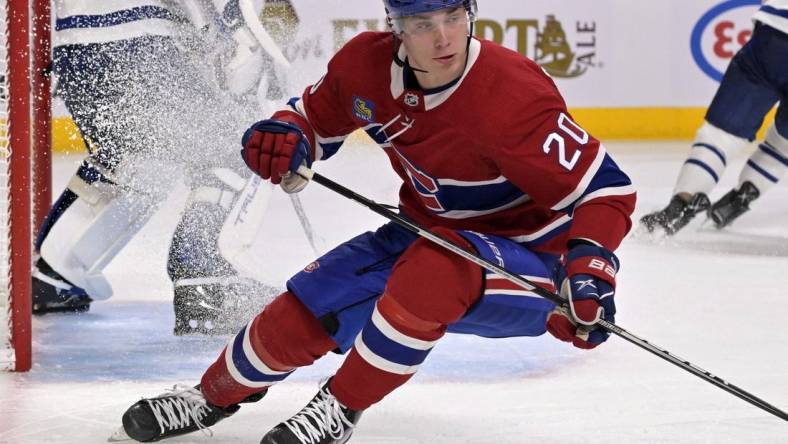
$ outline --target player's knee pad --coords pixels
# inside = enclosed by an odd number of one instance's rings
[[[719,181],[726,168],[728,160],[731,156],[737,153],[749,143],[746,139],[735,136],[716,127],[705,121],[702,126],[698,129],[694,143],[687,159],[682,167],[673,194],[682,193],[694,194],[699,192],[709,193]]]
[[[392,298],[407,312],[427,323],[433,322],[446,325],[458,320],[481,295],[482,283],[482,271],[479,266],[456,254],[426,239],[418,239],[407,249],[394,266],[386,286],[384,298]],[[467,250],[475,252],[474,247],[465,239],[453,230],[438,228],[435,232]]]
[[[739,186],[747,181],[752,182],[757,188],[761,194],[775,185],[784,174],[788,166],[788,138],[783,137],[777,130],[774,124],[767,131],[765,139],[758,147],[758,148],[750,157],[741,172],[739,180]]]
[[[76,286],[83,288],[93,300],[108,299],[112,294],[112,290],[102,271],[118,253],[150,218],[160,198],[149,193],[141,193],[118,185],[97,167],[85,161],[69,182],[66,190],[50,212],[37,242],[41,257],[58,273]]]
[[[293,293],[286,291],[271,302],[255,319],[250,330],[250,341],[253,348],[261,359],[271,368],[283,371],[298,367],[310,365],[316,360],[337,347],[336,343],[328,335],[319,321]]]

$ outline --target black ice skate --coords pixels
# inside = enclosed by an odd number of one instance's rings
[[[221,420],[230,416],[239,410],[240,406],[236,404],[223,408],[211,404],[205,400],[198,386],[192,387],[176,385],[169,392],[154,398],[142,399],[130,407],[124,414],[122,418],[123,426],[109,438],[110,443],[131,439],[141,442],[154,442],[199,430],[203,430],[210,434],[209,428]],[[264,391],[246,399],[242,402],[255,402],[259,400],[265,395]]]
[[[88,296],[84,289],[73,285],[50,267],[43,259],[39,258],[36,262],[32,274],[32,313],[37,315],[55,312],[85,312],[89,310],[92,299]]]
[[[708,209],[708,215],[713,221],[718,229],[722,228],[730,224],[734,220],[749,210],[749,204],[760,196],[760,192],[752,182],[746,181],[738,189],[734,189],[730,191]]]
[[[329,391],[329,383],[327,382],[313,399],[298,413],[289,419],[279,424],[262,438],[261,444],[343,444],[349,440],[355,426],[359,420],[363,411],[354,411],[343,406]]]
[[[696,193],[688,203],[678,195],[673,196],[668,206],[660,211],[649,214],[640,219],[641,224],[650,232],[654,232],[657,228],[661,228],[669,235],[673,235],[685,226],[699,213],[707,210],[710,206],[710,201],[706,194],[702,193]]]

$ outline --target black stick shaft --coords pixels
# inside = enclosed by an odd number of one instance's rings
[[[300,167],[298,174],[366,207],[376,213],[396,223],[412,232],[433,242],[457,254],[486,269],[502,276],[526,289],[558,305],[566,306],[566,301],[559,295],[546,290],[523,278],[483,258],[463,249],[447,239],[421,227],[379,204],[327,178],[304,167]],[[788,421],[788,414],[758,397],[693,364],[648,341],[633,334],[616,324],[599,319],[598,325],[606,330],[680,368],[765,411],[784,420]]]

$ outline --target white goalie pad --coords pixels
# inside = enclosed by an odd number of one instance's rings
[[[150,218],[154,212],[159,199],[149,195],[126,190],[120,191],[116,185],[104,183],[87,184],[79,176],[74,176],[67,187],[79,197],[75,200],[54,223],[41,246],[40,256],[55,270],[73,284],[84,289],[93,300],[105,300],[112,296],[112,288],[103,274],[104,269]]]
[[[251,277],[255,276],[255,270],[251,270],[247,261],[243,260],[244,256],[251,248],[261,229],[264,215],[268,206],[273,190],[273,186],[270,182],[262,180],[258,175],[252,175],[247,181],[224,223],[219,236],[218,243],[220,253],[240,274]]]

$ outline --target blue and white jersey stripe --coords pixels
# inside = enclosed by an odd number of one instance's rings
[[[570,215],[561,213],[554,219],[545,225],[534,231],[524,234],[510,237],[510,239],[527,247],[535,246],[544,243],[544,242],[569,229],[571,225],[572,218]]]
[[[435,195],[446,210],[436,213],[441,217],[452,219],[463,219],[495,213],[529,202],[530,197],[502,176],[495,180],[489,181],[456,181],[449,179],[436,179],[440,186],[440,191]],[[418,182],[413,181],[417,189],[421,186]]]
[[[753,16],[753,20],[763,23],[784,33],[788,34],[788,0],[765,0],[757,13]]]
[[[575,189],[551,208],[555,210],[570,214],[577,206],[596,198],[608,196],[621,196],[634,194],[635,190],[630,180],[607,153],[604,146],[600,145],[597,155]]]
[[[252,348],[249,338],[249,332],[252,323],[250,322],[245,329],[238,333],[230,342],[227,346],[225,352],[225,359],[229,373],[238,383],[251,388],[260,388],[267,387],[286,378],[293,371],[276,371],[271,369],[262,362]]]
[[[177,32],[177,23],[181,20],[177,12],[163,0],[56,0],[55,5],[56,19],[54,33],[54,46],[77,44],[102,43],[123,40],[152,35],[171,36]]]
[[[426,341],[410,337],[396,330],[379,312],[376,305],[371,320],[357,337],[355,343],[355,349],[363,359],[373,366],[387,372],[402,375],[414,374],[425,359],[437,341]]]

